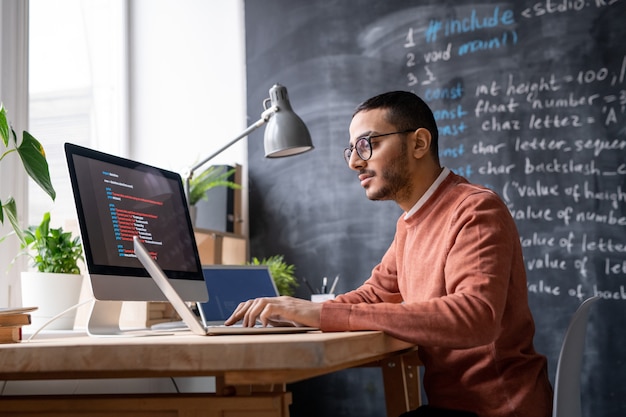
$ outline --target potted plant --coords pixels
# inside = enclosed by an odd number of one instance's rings
[[[194,176],[190,179],[189,194],[189,205],[192,206],[196,205],[200,200],[207,199],[206,191],[217,186],[225,186],[234,189],[241,189],[240,185],[228,179],[236,170],[235,168],[225,171],[219,166],[211,166],[199,174]]]
[[[57,195],[51,183],[48,166],[43,147],[32,135],[25,131],[23,133],[21,142],[18,143],[17,135],[7,120],[5,107],[0,102],[0,134],[3,146],[0,146],[0,163],[8,156],[15,152],[19,155],[24,168],[30,177],[54,200]],[[0,223],[4,224],[5,215],[12,226],[15,233],[24,245],[24,235],[19,225],[16,204],[12,196],[4,197],[0,196]],[[0,241],[4,240],[4,236]]]
[[[189,189],[188,202],[190,209],[190,215],[193,223],[195,224],[196,216],[196,205],[199,201],[207,199],[207,191],[215,187],[224,186],[233,189],[240,189],[241,185],[228,179],[235,173],[236,169],[225,170],[220,166],[210,166],[210,167],[198,174],[193,176],[189,182]]]
[[[58,228],[54,229],[50,228],[50,213],[46,212],[39,226],[31,226],[27,229],[23,231],[25,236],[25,243],[22,247],[31,259],[38,272],[77,274],[81,273],[78,262],[83,260],[83,249],[79,237],[73,237],[71,232],[64,232],[62,228]]]
[[[295,266],[292,264],[287,264],[284,260],[284,255],[275,255],[268,258],[264,258],[261,260],[255,257],[247,264],[252,265],[267,265],[268,268],[272,276],[280,295],[294,296],[295,290],[299,285],[294,274],[295,270]]]
[[[36,271],[23,272],[21,276],[23,305],[37,306],[38,310],[32,313],[33,328],[39,327],[47,322],[52,318],[78,304],[82,283],[82,276],[78,261],[83,261],[83,250],[79,237],[73,237],[71,232],[66,232],[61,228],[50,228],[50,213],[45,213],[41,222],[38,226],[31,226],[23,231],[24,241],[21,254],[29,256]],[[74,324],[75,309],[49,324],[48,329],[72,329]]]

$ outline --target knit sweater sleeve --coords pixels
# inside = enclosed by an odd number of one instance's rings
[[[381,261],[373,270],[370,278],[363,283],[358,289],[339,295],[333,300],[325,303],[322,310],[322,330],[327,331],[366,330],[375,330],[374,323],[364,324],[364,328],[356,328],[350,321],[350,317],[354,306],[363,303],[368,305],[372,305],[382,303],[397,304],[402,302],[402,297],[398,288],[397,273],[394,262],[388,260],[395,260],[395,246],[392,242],[392,244]],[[377,309],[381,308],[375,306],[372,310]],[[363,319],[368,320],[364,315]]]

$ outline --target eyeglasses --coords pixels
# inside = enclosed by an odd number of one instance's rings
[[[413,132],[417,129],[409,129],[409,130],[394,132],[383,134],[365,136],[357,138],[354,147],[349,147],[344,149],[344,159],[349,166],[351,157],[353,150],[356,150],[357,154],[359,158],[365,161],[369,160],[372,156],[372,150],[371,139],[381,137],[393,135],[398,134],[403,134]]]

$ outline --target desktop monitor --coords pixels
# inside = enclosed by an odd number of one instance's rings
[[[167,275],[170,281],[183,300],[191,302],[203,302],[209,300],[181,178],[177,173],[71,144],[65,143],[65,150],[85,255],[86,264],[95,300],[103,301],[94,305],[87,330],[93,333],[117,331],[122,301],[168,301],[136,257],[133,248],[133,236],[138,235],[147,248]]]

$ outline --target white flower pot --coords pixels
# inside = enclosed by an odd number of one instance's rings
[[[79,302],[83,276],[79,274],[45,273],[39,272],[22,272],[21,277],[22,303],[24,307],[35,306],[39,308],[31,313],[32,324],[27,328],[33,332],[37,330],[53,317],[75,305]],[[55,320],[46,326],[46,329],[63,330],[73,329],[76,313],[76,308]]]

